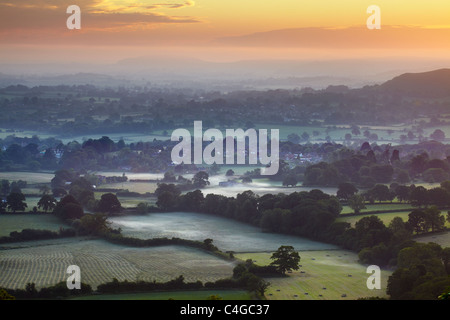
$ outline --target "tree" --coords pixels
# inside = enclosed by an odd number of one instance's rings
[[[441,213],[436,206],[431,206],[425,210],[425,222],[427,226],[427,227],[431,228],[431,231],[438,231],[444,229],[445,222],[445,218],[444,217]]]
[[[251,274],[247,277],[246,281],[247,283],[247,289],[251,292],[255,292],[259,294],[260,296],[264,296],[265,292],[270,285],[270,283],[261,278],[255,275]]]
[[[412,158],[409,164],[412,174],[416,175],[421,173],[425,170],[425,166],[429,158],[428,154],[425,152],[422,153]]]
[[[352,130],[351,132],[352,134],[357,136],[361,134],[360,129],[358,126],[354,125],[352,126]]]
[[[410,178],[409,173],[405,170],[399,170],[398,172],[396,181],[399,183],[409,183],[411,179]]]
[[[6,196],[10,193],[11,189],[10,188],[10,184],[8,180],[4,179],[2,180],[1,181],[0,190],[0,194],[4,196]]]
[[[24,211],[27,207],[27,205],[25,201],[26,199],[23,193],[21,193],[13,192],[8,195],[6,199],[7,207],[8,209],[13,211],[14,213],[17,211]]]
[[[310,136],[307,132],[303,132],[301,136],[301,139],[304,141],[308,141],[310,138]]]
[[[391,159],[390,157],[390,162],[393,163],[396,161],[400,161],[400,155],[399,150],[395,149],[392,154]]]
[[[345,139],[348,143],[352,138],[352,135],[350,133],[346,133],[348,134],[345,134]]]
[[[203,188],[211,183],[208,181],[209,177],[208,173],[207,173],[204,171],[198,171],[194,176],[192,180],[193,186],[197,188]]]
[[[436,140],[444,140],[445,138],[445,133],[440,129],[436,129],[431,135],[430,133],[430,138]]]
[[[410,197],[411,205],[420,207],[428,203],[429,198],[428,191],[425,187],[421,186],[417,186],[419,187],[415,187],[411,190]]]
[[[278,271],[283,275],[285,275],[286,271],[294,270],[298,270],[299,268],[300,257],[298,252],[294,251],[294,246],[280,246],[277,251],[272,254],[271,260],[273,260],[270,265],[276,266]]]
[[[426,214],[424,211],[420,210],[413,210],[408,216],[408,222],[411,227],[415,232],[419,234],[420,233],[425,232],[429,229],[427,229],[426,220]]]
[[[246,176],[242,178],[242,182],[245,183],[252,183],[252,181],[253,181],[251,177],[247,176]]]
[[[450,247],[447,247],[443,249],[442,254],[442,259],[444,266],[445,269],[448,276],[449,275],[450,277]]]
[[[121,211],[122,207],[120,202],[115,194],[109,193],[107,193],[102,195],[100,200],[98,204],[97,210],[104,213],[116,213]]]
[[[404,220],[400,217],[395,217],[390,223],[388,228],[391,230],[392,234],[392,242],[395,243],[403,243],[411,239],[412,235],[412,231],[408,223],[403,221]]]
[[[46,195],[50,193],[51,189],[48,185],[43,184],[39,186],[39,191],[43,194],[41,195]]]
[[[289,134],[287,138],[289,142],[292,142],[294,144],[299,144],[301,140],[300,136],[299,135],[295,133],[290,133],[292,134]]]
[[[178,196],[173,193],[168,191],[164,191],[158,195],[158,198],[156,204],[161,210],[165,211],[169,211],[175,208],[177,204]]]
[[[404,201],[409,201],[410,199],[410,188],[407,186],[399,185],[395,190],[395,194],[399,201],[403,202]]]
[[[184,208],[186,211],[199,212],[201,207],[202,207],[204,201],[204,197],[202,192],[201,191],[197,189],[197,190],[190,192],[189,192],[184,195],[180,197],[180,207]]]
[[[389,165],[375,165],[370,168],[370,176],[374,178],[377,183],[388,183],[392,180],[394,172],[393,166]]]
[[[371,146],[370,146],[369,142],[365,141],[367,142],[364,142],[361,146],[360,151],[366,152],[367,151],[371,150]],[[370,136],[370,133],[369,134]]]
[[[439,183],[444,181],[448,179],[449,177],[448,173],[443,169],[441,168],[430,168],[426,170],[422,173],[424,181],[425,181],[429,183],[433,183],[437,182]]]
[[[450,196],[448,191],[444,188],[438,187],[439,188],[435,188],[428,190],[428,194],[429,202],[437,206],[445,206],[449,204],[449,200]]]
[[[235,172],[231,169],[229,169],[228,171],[227,169],[226,176],[234,176]]]
[[[27,184],[25,181],[20,180],[18,181],[13,181],[11,184],[11,193],[20,193],[22,192],[22,188],[25,188]]]
[[[144,202],[140,202],[136,207],[138,213],[143,214],[144,214],[148,213],[150,209],[150,205],[149,204]]]
[[[96,235],[100,233],[109,229],[110,222],[107,221],[107,216],[104,214],[100,213],[96,213],[94,214],[87,214],[81,217],[80,222],[80,226],[82,229],[84,233]]]
[[[1,197],[0,199],[0,213],[2,213],[6,212],[7,204],[6,200],[3,200]]]
[[[449,193],[450,191],[450,181],[448,180],[446,181],[444,181],[440,183],[441,188],[446,189]]]
[[[170,182],[174,182],[176,181],[176,177],[173,171],[168,171],[164,173],[164,176],[163,181]]]
[[[388,200],[392,199],[392,195],[389,189],[386,185],[378,184],[370,190],[368,192],[374,199],[379,201],[379,202]]]
[[[275,209],[270,209],[263,211],[262,216],[260,220],[260,226],[264,231],[277,232],[283,232],[283,220],[287,220],[287,217],[291,216],[291,211],[286,209],[274,208]]]
[[[358,190],[353,184],[349,183],[340,183],[338,187],[337,194],[336,194],[338,198],[346,201],[350,199],[356,192],[357,194]]]
[[[57,202],[55,198],[51,195],[47,194],[44,194],[41,198],[38,203],[38,207],[39,209],[43,209],[46,212],[51,210],[52,212],[56,206]]]
[[[67,203],[63,208],[63,219],[72,220],[74,220],[82,218],[84,214],[83,208],[81,206],[74,203]]]
[[[62,198],[60,202],[58,202],[54,210],[53,211],[54,214],[64,220],[79,219],[84,215],[83,209],[79,202],[71,195],[67,195],[63,198]]]
[[[358,240],[358,245],[360,249],[367,247],[373,247],[383,242],[388,244],[392,235],[391,231],[385,226],[383,222],[378,216],[373,215],[371,216],[367,216],[362,218],[355,223],[355,234]]]
[[[443,256],[443,252],[442,247],[434,243],[418,243],[416,242],[412,245],[404,248],[400,250],[397,256],[397,268],[388,279],[387,293],[390,295],[391,299],[414,300],[438,299],[439,294],[443,292],[450,284],[450,280],[447,275],[445,267],[442,260]]]
[[[175,197],[179,196],[181,194],[181,190],[174,184],[172,184],[158,183],[155,192],[156,196],[158,197],[162,194],[166,192],[172,193]]]
[[[63,188],[59,187],[60,188],[56,188],[52,189],[52,193],[54,197],[63,197],[67,195],[67,191]]]
[[[355,214],[359,214],[361,210],[366,208],[365,204],[365,200],[364,197],[358,194],[356,194],[349,198],[348,203],[351,209],[353,209]]]
[[[57,163],[57,160],[53,149],[51,148],[47,148],[49,149],[46,149],[44,154],[42,158],[42,167],[45,169],[50,169],[56,167]]]

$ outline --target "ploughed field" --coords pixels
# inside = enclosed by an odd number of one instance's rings
[[[92,240],[85,238],[68,238],[64,239],[45,240],[4,244],[0,245],[0,287],[13,288],[25,288],[26,284],[34,282],[38,288],[52,285],[67,279],[67,267],[74,264],[80,266],[82,281],[94,287],[113,279],[134,281],[139,280],[165,282],[183,275],[186,282],[194,282],[198,280],[206,282],[230,277],[235,264],[194,248],[179,246],[166,246],[147,248],[133,248],[109,243],[103,240]],[[333,246],[291,236],[264,233],[258,228],[227,219],[201,214],[178,212],[112,218],[113,226],[121,226],[123,234],[139,238],[176,237],[201,241],[207,238],[212,238],[217,246],[224,251],[229,250],[243,252],[275,251],[280,245],[292,245],[298,250],[315,250],[332,249]],[[58,230],[60,226],[66,227],[52,215],[18,214],[16,215],[0,215],[0,229],[4,235],[27,228]]]
[[[135,281],[139,280],[148,281],[166,282],[183,274],[186,282],[194,282],[198,280],[207,282],[230,277],[234,266],[232,262],[223,260],[205,252],[191,248],[178,246],[167,246],[147,248],[133,248],[111,244],[102,240],[60,239],[62,240],[52,240],[17,243],[0,246],[0,287],[13,288],[25,288],[26,284],[34,282],[38,288],[53,285],[61,281],[66,281],[68,276],[66,272],[68,265],[79,265],[81,272],[81,281],[90,285],[95,289],[99,284],[108,282],[115,278],[121,281]]]

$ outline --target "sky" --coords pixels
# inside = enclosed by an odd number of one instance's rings
[[[450,2],[446,0],[370,0],[318,0],[312,1],[297,0],[0,0],[0,61],[15,63],[39,61],[87,61],[110,62],[149,54],[190,56],[207,60],[228,61],[258,57],[276,59],[294,59],[299,57],[299,51],[303,56],[316,57],[415,56],[446,57],[450,48]],[[69,5],[78,5],[81,10],[81,30],[69,30],[65,24],[70,15],[65,11]],[[370,5],[378,5],[381,13],[381,30],[369,30],[365,24],[370,15],[366,10]]]

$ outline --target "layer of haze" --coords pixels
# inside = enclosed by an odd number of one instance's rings
[[[450,1],[436,0],[431,2],[399,0],[395,1],[327,0],[308,1],[288,0],[271,1],[239,0],[121,0],[7,0],[0,3],[0,65],[2,73],[18,75],[33,74],[60,74],[88,72],[142,77],[141,73],[164,72],[176,76],[227,78],[231,74],[242,79],[264,77],[311,77],[330,76],[348,78],[358,77],[365,81],[381,81],[401,72],[419,72],[434,68],[447,67],[450,48]],[[66,8],[74,3],[81,8],[81,30],[68,30]],[[375,3],[381,10],[381,30],[369,30],[365,24],[370,14],[366,9]],[[262,60],[270,63],[261,65]]]

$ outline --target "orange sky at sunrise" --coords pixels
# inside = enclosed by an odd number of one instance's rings
[[[0,59],[15,61],[45,58],[60,59],[91,59],[95,47],[96,59],[106,61],[158,51],[162,54],[175,47],[178,53],[198,56],[207,55],[216,60],[244,59],[258,52],[266,58],[292,58],[298,56],[299,51],[315,56],[377,55],[381,54],[447,56],[450,48],[450,2],[446,0],[423,1],[419,0],[379,0],[375,1],[355,0],[317,0],[313,1],[291,0],[143,0],[3,0],[0,4]],[[81,30],[68,30],[66,26],[68,15],[65,8],[74,4],[81,8]],[[366,21],[370,15],[366,11],[371,4],[381,8],[381,30],[367,30]]]

